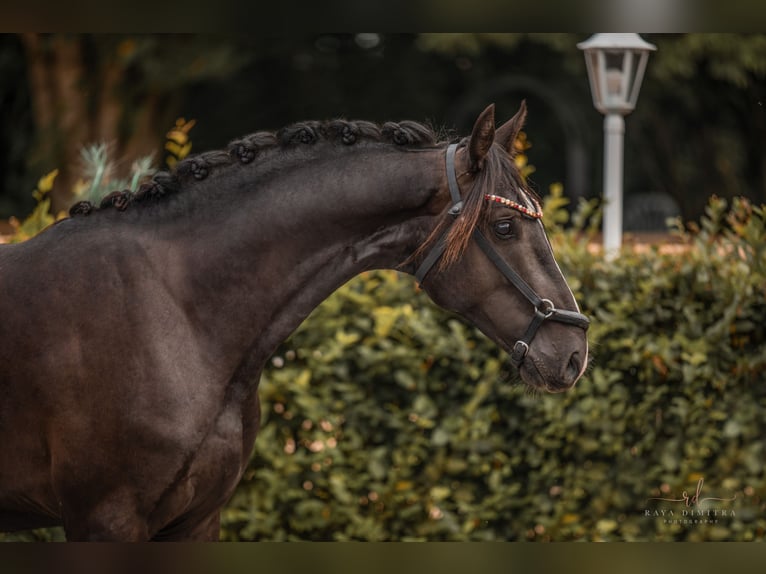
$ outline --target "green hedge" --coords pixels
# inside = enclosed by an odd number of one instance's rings
[[[666,254],[656,247],[641,254],[629,250],[611,264],[588,248],[591,234],[582,231],[593,207],[585,205],[575,214],[575,230],[565,231],[561,196],[553,196],[546,207],[555,251],[584,311],[593,317],[591,368],[572,392],[560,395],[531,394],[506,368],[503,353],[473,328],[436,308],[409,278],[392,272],[369,273],[348,283],[325,302],[276,354],[261,383],[264,421],[249,470],[223,515],[222,537],[231,540],[762,540],[766,523],[766,477],[764,471],[766,428],[766,239],[764,210],[737,199],[732,206],[713,198],[700,228],[678,232],[687,246]],[[736,499],[702,501],[699,505],[647,499],[693,497],[702,478],[701,498]]]
[[[222,516],[223,540],[763,540],[766,523],[766,477],[764,473],[766,421],[766,213],[743,201],[711,200],[700,229],[678,230],[686,246],[668,254],[655,247],[642,254],[627,250],[611,264],[588,248],[596,225],[592,205],[581,205],[569,227],[560,193],[546,201],[546,217],[557,256],[585,312],[591,316],[591,367],[573,391],[558,395],[531,393],[506,366],[505,354],[469,325],[435,307],[409,277],[390,272],[368,273],[352,281],[331,296],[276,353],[261,382],[263,424],[249,468]],[[647,499],[692,496],[703,478],[702,498],[736,498],[732,501],[709,500],[697,505]],[[4,539],[61,538],[61,530],[8,536]],[[683,516],[699,509],[726,511],[727,516]],[[674,511],[670,522],[657,513]]]

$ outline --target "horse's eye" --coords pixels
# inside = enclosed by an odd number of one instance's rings
[[[494,226],[494,231],[497,236],[502,239],[508,239],[513,237],[513,232],[511,222],[507,220],[496,222]]]

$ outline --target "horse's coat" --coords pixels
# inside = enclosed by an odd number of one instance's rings
[[[302,123],[273,134],[261,132],[233,142],[226,152],[210,152],[182,162],[173,174],[159,174],[136,194],[113,193],[98,207],[76,204],[70,217],[23,244],[0,247],[0,529],[9,530],[63,524],[68,540],[218,539],[220,509],[234,491],[250,454],[259,425],[258,381],[264,365],[277,346],[336,288],[363,270],[392,267],[412,274],[426,251],[446,227],[450,202],[444,163],[444,147],[427,128],[411,122],[378,126],[365,122]],[[465,208],[448,233],[446,254],[424,282],[424,288],[437,303],[466,317],[506,350],[528,325],[533,310],[469,239],[478,225],[497,250],[535,290],[564,310],[578,307],[555,262],[541,224],[505,207],[484,201],[485,192],[525,203],[523,185],[508,151],[524,120],[524,109],[495,133],[493,106],[488,107],[457,151],[456,168]],[[588,354],[584,330],[564,324],[543,324],[519,370],[529,384],[552,391],[569,389],[582,374]]]

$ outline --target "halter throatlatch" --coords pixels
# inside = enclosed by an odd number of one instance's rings
[[[589,318],[579,312],[557,309],[551,300],[540,297],[522,277],[502,258],[478,227],[473,230],[473,237],[487,257],[492,261],[501,273],[533,306],[535,314],[522,337],[514,344],[510,359],[515,366],[519,367],[528,353],[530,345],[540,326],[547,320],[568,324],[587,330],[590,323]],[[448,185],[452,201],[452,205],[448,212],[454,219],[459,216],[463,207],[455,170],[455,156],[458,144],[451,144],[446,151],[446,166]],[[446,237],[449,231],[449,225],[415,272],[415,277],[421,285],[426,276],[443,254],[446,248]],[[493,195],[485,195],[485,200],[499,203],[516,210],[531,218],[539,219],[543,216],[539,209],[535,211],[509,199]]]

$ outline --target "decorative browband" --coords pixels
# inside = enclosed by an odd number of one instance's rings
[[[485,200],[495,202],[518,211],[529,217],[536,219],[540,219],[544,216],[538,203],[534,199],[532,200],[537,209],[533,210],[512,200],[501,196],[486,194],[485,196]]]

